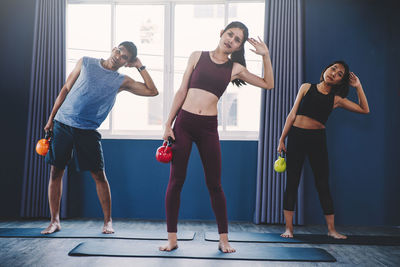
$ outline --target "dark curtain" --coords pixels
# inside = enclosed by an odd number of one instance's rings
[[[302,8],[303,2],[299,0],[265,0],[265,41],[269,48],[274,72],[275,88],[269,91],[263,90],[261,104],[260,129],[259,133],[257,179],[256,202],[254,223],[284,223],[283,212],[283,196],[286,178],[286,172],[281,174],[274,172],[273,164],[277,157],[277,149],[281,133],[287,116],[291,109],[303,79],[303,13]],[[300,183],[295,220],[296,224],[303,224],[303,182]]]
[[[36,143],[39,139],[44,138],[44,127],[51,112],[52,107],[57,96],[65,80],[65,30],[66,8],[66,1],[54,0],[37,0],[35,14],[32,67],[31,79],[29,95],[29,107],[26,143],[21,209],[21,217],[50,217],[47,195],[47,189],[50,172],[50,168],[44,161],[44,157],[36,154],[35,149]],[[61,217],[65,217],[66,213],[66,200],[63,196],[61,207]],[[63,190],[66,191],[66,181],[67,171],[63,178]]]

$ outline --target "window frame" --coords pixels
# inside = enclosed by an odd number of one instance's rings
[[[116,16],[115,18],[116,5],[164,5],[164,48],[163,91],[163,122],[167,119],[172,103],[174,95],[174,90],[173,86],[174,80],[174,42],[175,36],[174,32],[175,26],[175,6],[185,4],[189,5],[202,4],[224,4],[224,26],[229,22],[229,4],[240,3],[265,3],[264,0],[171,0],[80,0],[67,0],[67,13],[69,4],[81,4],[90,5],[109,4],[111,7],[111,38],[110,51],[115,44],[116,26]],[[112,109],[109,116],[108,129],[99,129],[103,139],[161,139],[164,128],[164,123],[161,130],[116,130],[112,128],[113,123],[114,109]],[[224,117],[225,114],[221,113],[222,117],[221,129],[219,128],[220,140],[258,140],[259,131],[248,131],[226,130],[226,125],[227,121]],[[220,99],[222,108],[224,108],[226,93]],[[69,47],[66,47],[66,56],[67,60]],[[147,67],[151,74],[151,65]],[[66,21],[66,27],[68,27],[68,21]]]

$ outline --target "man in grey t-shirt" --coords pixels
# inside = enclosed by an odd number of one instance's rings
[[[124,90],[140,96],[158,96],[158,91],[145,67],[137,56],[136,46],[131,42],[124,42],[112,50],[111,56],[107,60],[84,57],[79,60],[61,90],[56,100],[49,118],[44,130],[53,132],[50,149],[46,156],[46,162],[51,165],[48,193],[51,216],[51,221],[48,227],[40,233],[48,234],[61,230],[59,214],[62,189],[62,179],[65,167],[71,159],[73,153],[77,168],[81,171],[89,170],[96,183],[97,192],[104,215],[104,224],[102,232],[106,234],[113,233],[111,214],[111,193],[104,169],[104,162],[101,144],[101,136],[96,130],[107,116],[115,102],[116,94]],[[136,67],[145,82],[139,82],[117,72],[120,67]]]

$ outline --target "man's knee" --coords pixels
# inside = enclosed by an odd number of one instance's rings
[[[96,182],[107,182],[107,179],[105,174],[103,170],[98,170],[100,171],[91,171],[91,174],[93,178]]]
[[[62,178],[64,173],[64,169],[61,169],[53,165],[51,165],[50,174],[50,179],[53,180],[61,179]]]

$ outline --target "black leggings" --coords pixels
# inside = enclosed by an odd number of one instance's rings
[[[218,127],[217,116],[204,116],[191,113],[181,109],[176,119],[174,127],[174,133],[176,140],[172,147],[173,155],[170,171],[170,178],[166,194],[166,208],[167,232],[177,232],[177,225],[180,202],[180,195],[186,176],[188,162],[193,142],[197,145],[204,169],[206,182],[210,196],[212,207],[217,221],[219,234],[228,232],[226,201],[221,184],[221,154],[219,138],[217,128]]]
[[[314,175],[315,183],[319,195],[319,199],[325,216],[334,214],[333,202],[329,187],[329,165],[325,129],[319,129],[315,130],[311,129],[304,129],[292,126],[288,134],[287,151],[287,180],[286,189],[284,195],[284,210],[294,211],[295,203],[296,202],[302,167],[306,156],[308,156],[311,167]]]

